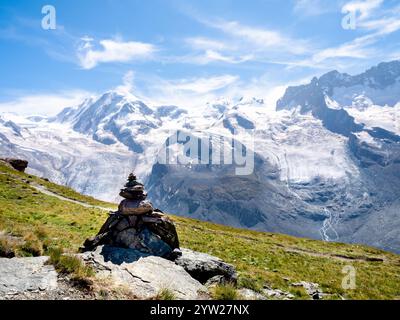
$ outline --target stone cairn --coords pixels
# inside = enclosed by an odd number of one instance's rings
[[[147,195],[144,190],[144,185],[138,181],[135,175],[131,173],[125,186],[120,192],[120,196],[124,198],[119,205],[117,212],[110,212],[109,217],[95,237],[87,239],[81,249],[81,252],[92,251],[98,246],[103,245],[133,249],[135,249],[147,254],[159,256],[172,260],[181,255],[178,237],[174,224],[162,211],[153,208],[152,204],[146,199]]]

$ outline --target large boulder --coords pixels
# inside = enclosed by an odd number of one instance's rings
[[[7,163],[12,166],[15,170],[22,172],[24,172],[28,165],[28,161],[20,159],[10,158],[1,159],[1,160]]]
[[[237,275],[235,269],[232,265],[227,263],[223,261],[219,258],[211,255],[190,250],[191,249],[182,248],[182,255],[175,260],[176,264],[183,267],[191,276],[200,282],[204,284],[209,280],[218,276],[219,281],[225,283],[227,282],[236,283],[237,279]]]
[[[42,257],[11,258],[13,259],[0,258],[0,297],[29,292],[49,291],[57,289],[57,273],[53,266],[46,264],[48,257],[40,256]]]
[[[106,246],[99,246],[93,251],[87,252],[77,255],[87,264],[94,268],[98,276],[103,277],[111,277],[113,281],[116,285],[121,285],[130,290],[133,295],[140,299],[148,299],[155,298],[162,290],[166,289],[173,293],[176,299],[201,299],[206,297],[207,289],[199,282],[191,277],[182,267],[177,265],[172,261],[155,256],[151,256],[138,250]]]

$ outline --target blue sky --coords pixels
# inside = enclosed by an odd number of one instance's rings
[[[148,0],[84,0],[80,1],[54,0],[41,1],[35,0],[1,0],[0,5],[0,111],[13,111],[25,114],[54,114],[64,107],[76,104],[86,95],[97,94],[115,88],[129,91],[152,104],[176,104],[197,106],[221,96],[235,97],[244,96],[255,96],[266,99],[272,106],[285,87],[302,83],[333,69],[350,73],[360,72],[377,63],[400,58],[400,3],[396,0],[253,0],[249,1],[231,0]],[[53,5],[56,11],[56,30],[43,30],[41,23],[45,15],[41,13],[43,5]],[[342,19],[350,14],[355,18],[355,29],[342,28]]]

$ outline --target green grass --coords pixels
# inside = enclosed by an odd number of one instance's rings
[[[15,257],[16,253],[16,247],[15,243],[12,242],[6,238],[0,238],[0,257],[10,258]]]
[[[176,300],[176,297],[174,293],[170,290],[166,288],[162,289],[160,291],[154,299],[157,300]]]
[[[92,280],[95,275],[95,273],[93,269],[87,266],[77,257],[72,255],[64,254],[62,249],[56,247],[49,250],[49,259],[48,263],[54,265],[54,266],[58,273],[68,275],[73,282],[81,287],[88,288],[93,284]]]
[[[319,241],[276,234],[244,230],[171,215],[176,224],[181,246],[215,255],[234,265],[239,272],[239,286],[248,287],[257,291],[264,285],[291,292],[299,299],[304,299],[309,297],[302,288],[290,286],[294,282],[305,281],[318,283],[330,299],[400,299],[400,256],[365,246]],[[15,171],[0,163],[0,229],[13,236],[25,238],[32,250],[17,247],[15,251],[16,255],[38,254],[33,249],[41,249],[43,253],[48,252],[49,248],[60,247],[65,248],[67,252],[76,252],[85,239],[96,234],[107,217],[107,212],[97,209],[88,208],[39,193],[31,187],[31,183],[41,183],[50,190],[66,197],[95,205],[108,207],[116,205],[81,195],[68,188],[55,185],[42,179]],[[353,265],[356,270],[356,290],[344,290],[341,285],[343,277],[342,270],[345,265]],[[378,257],[385,261],[366,261]]]
[[[299,298],[308,297],[302,289],[291,287],[291,283],[302,281],[314,282],[320,284],[324,292],[330,294],[332,299],[339,299],[343,297],[347,299],[400,299],[400,256],[365,246],[336,243],[329,243],[277,234],[265,233],[233,228],[214,224],[175,217],[182,246],[209,253],[218,256],[228,262],[234,264],[239,272],[239,283],[251,279],[257,289],[263,283],[275,288],[289,291]],[[353,265],[356,269],[356,282],[357,288],[353,290],[344,290],[341,285],[343,277],[342,270],[345,265]],[[335,255],[342,255],[350,258],[383,257],[385,262],[373,262],[361,260],[341,259]]]
[[[5,257],[10,258],[15,256],[19,256],[30,257],[40,256],[46,251],[47,243],[47,236],[43,236],[43,235],[39,238],[36,234],[36,229],[34,233],[27,231],[27,233],[20,237],[14,237],[8,234],[0,234],[0,257]]]
[[[29,233],[23,237],[23,242],[21,245],[17,246],[16,250],[19,255],[28,256],[41,256],[44,252],[43,243],[41,240],[37,238],[37,236],[31,233]]]
[[[55,184],[43,178],[19,172],[10,167],[3,162],[0,162],[0,172],[9,174],[17,178],[23,179],[31,183],[39,184],[43,186],[52,192],[73,200],[78,201],[97,206],[108,207],[113,208],[117,208],[117,204],[103,201],[94,198],[89,196],[83,195],[68,187],[63,186]]]
[[[263,284],[262,281],[254,279],[253,279],[250,277],[240,277],[238,284],[238,287],[251,289],[252,290],[256,292],[261,292],[263,288]]]
[[[213,299],[218,300],[237,300],[239,297],[237,290],[235,286],[231,284],[226,284],[222,285],[218,285],[213,288],[211,288],[211,295]]]
[[[107,216],[107,212],[98,209],[86,208],[80,205],[60,200],[54,197],[45,195],[37,192],[30,184],[22,181],[29,178],[29,181],[40,179],[34,177],[30,178],[25,174],[12,170],[0,163],[0,229],[13,235],[19,237],[23,237],[32,232],[41,233],[45,232],[47,236],[49,244],[63,247],[72,251],[77,251],[79,246],[85,238],[97,233],[99,227]],[[112,204],[93,201],[88,201],[92,198],[87,198],[87,202],[97,205],[103,205],[112,206]],[[57,187],[54,184],[49,190],[60,190],[64,187]],[[85,201],[85,196],[73,198]],[[74,193],[71,189],[65,196],[68,196]]]

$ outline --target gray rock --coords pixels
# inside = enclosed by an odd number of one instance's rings
[[[45,264],[49,257],[40,257],[16,258],[9,259],[5,258],[0,258],[0,297],[10,295],[28,292],[50,291],[57,289],[57,274],[53,266]]]
[[[303,287],[306,291],[307,293],[312,299],[317,300],[323,299],[324,294],[323,293],[321,289],[320,291],[319,284],[315,283],[308,282],[304,281],[303,281],[296,283],[292,283],[292,286],[296,286],[299,287],[299,286]]]
[[[0,159],[0,160],[4,161],[10,165],[16,170],[22,172],[26,171],[25,170],[28,166],[28,161],[20,159],[10,158],[6,158],[4,159]]]
[[[147,200],[132,200],[126,199],[122,201],[121,202],[118,208],[121,213],[121,214],[128,215],[139,215],[143,214],[150,213],[154,210],[151,203]]]
[[[78,255],[87,264],[91,266],[95,269],[98,276],[102,276],[111,277],[116,285],[121,285],[127,288],[139,299],[148,299],[156,297],[159,292],[163,289],[168,289],[175,295],[176,299],[202,299],[208,290],[203,285],[189,275],[182,267],[177,265],[173,262],[163,258],[155,256],[150,256],[138,250],[113,247],[103,246],[98,246],[95,251],[82,253]]]
[[[105,270],[109,271],[116,265],[128,264],[133,262],[137,262],[141,258],[150,256],[150,254],[134,249],[115,247],[104,245],[106,246],[98,246],[95,251],[90,252],[86,252],[77,256],[81,257],[88,264],[89,264],[97,270]]]
[[[182,247],[182,256],[178,257],[175,261],[176,264],[183,267],[192,277],[204,284],[210,279],[216,276],[223,276],[225,282],[231,282],[236,283],[237,279],[237,275],[235,270],[233,266],[221,260],[221,259],[211,255],[194,251]]]
[[[132,249],[136,249],[154,255],[165,257],[169,256],[173,249],[166,243],[157,235],[151,232],[149,229],[145,228],[140,231],[134,230],[136,229],[129,228],[118,233],[115,237],[114,243],[119,246]]]
[[[213,287],[219,285],[225,285],[227,282],[224,276],[220,275],[216,275],[206,281],[205,286],[208,288]]]
[[[286,300],[290,300],[294,299],[294,295],[291,294],[291,293],[277,289],[273,289],[267,286],[265,286],[262,291],[266,296],[271,298],[273,299]]]
[[[267,300],[265,296],[262,294],[253,290],[246,288],[242,288],[238,290],[238,293],[243,299],[248,300]]]

